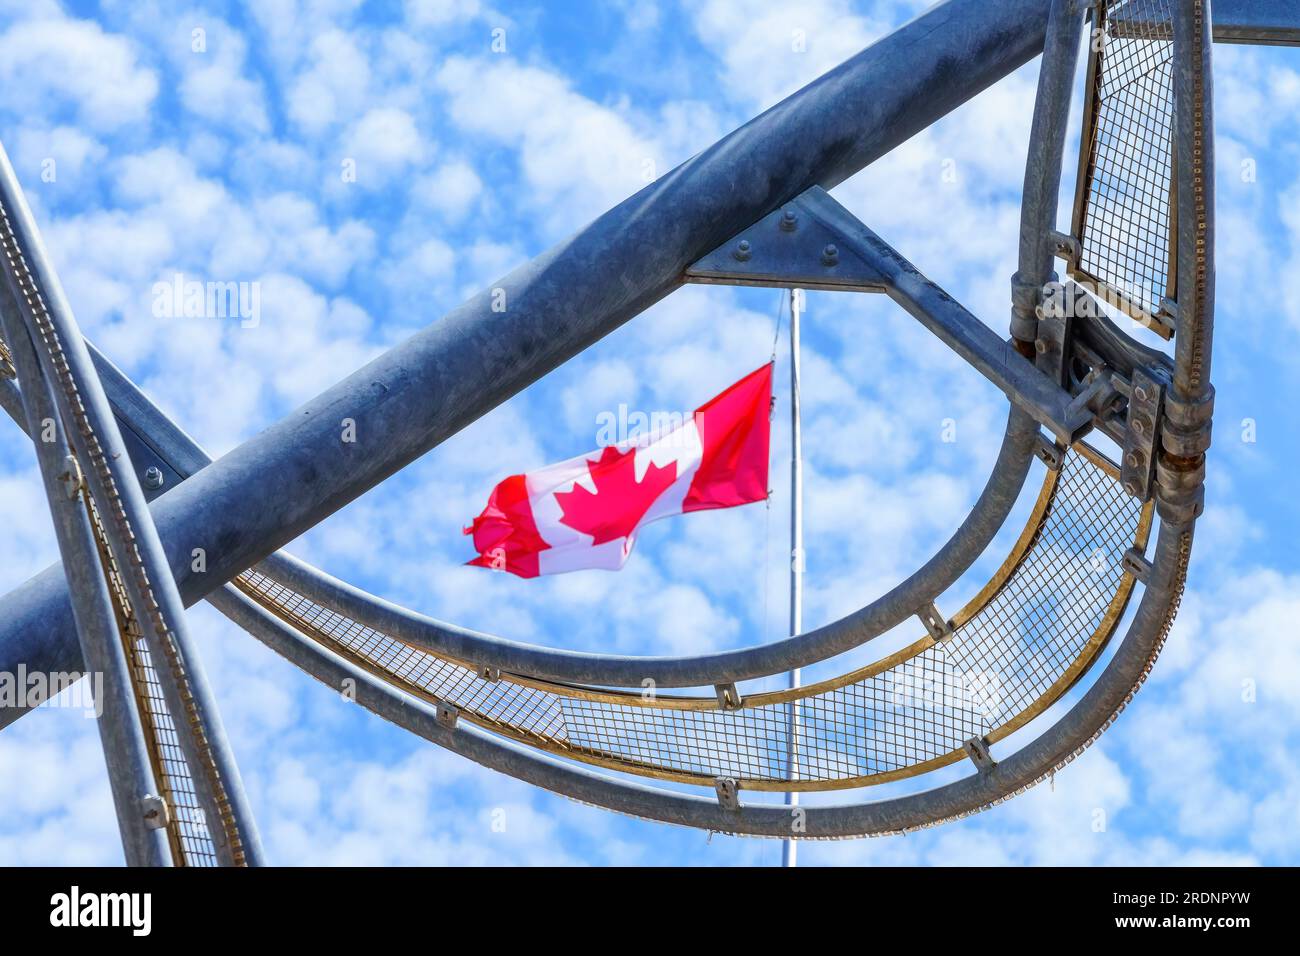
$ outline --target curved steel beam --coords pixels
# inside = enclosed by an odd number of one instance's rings
[[[214,606],[288,660],[333,688],[349,692],[349,697],[381,717],[484,766],[579,801],[652,820],[721,832],[780,838],[830,839],[906,832],[977,812],[1031,787],[1074,759],[1110,725],[1144,682],[1171,626],[1185,579],[1193,527],[1164,524],[1161,529],[1144,595],[1125,639],[1095,684],[1064,716],[1027,746],[997,763],[992,769],[922,793],[866,803],[799,807],[802,829],[795,833],[791,808],[779,805],[758,805],[727,809],[714,800],[621,780],[538,754],[461,721],[452,729],[439,722],[434,707],[398,692],[374,676],[321,649],[228,585],[210,597]]]

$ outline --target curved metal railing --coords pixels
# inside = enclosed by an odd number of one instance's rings
[[[851,788],[916,775],[958,761],[969,739],[1001,740],[1042,712],[1077,680],[1112,636],[1131,594],[1134,579],[1122,569],[1125,550],[1146,547],[1152,511],[1121,492],[1116,468],[1089,447],[1065,455],[1060,472],[1049,471],[1029,520],[1013,551],[981,592],[950,621],[951,634],[938,641],[929,635],[876,663],[799,690],[754,694],[727,708],[717,698],[641,694],[540,681],[526,676],[492,673],[415,647],[312,600],[256,569],[241,576],[235,585],[252,600],[311,639],[398,688],[430,702],[454,708],[456,715],[516,741],[598,766],[677,782],[710,785],[718,778],[730,778],[749,790],[823,790]]]

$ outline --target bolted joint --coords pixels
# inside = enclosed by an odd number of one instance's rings
[[[439,725],[447,729],[455,729],[459,719],[460,713],[458,708],[451,704],[444,701],[439,701],[436,707],[436,720]]]
[[[931,602],[919,610],[917,614],[931,637],[937,643],[941,643],[951,637],[954,633],[951,623],[944,617],[935,604]]]
[[[141,807],[146,826],[150,829],[164,829],[170,824],[170,815],[168,805],[164,798],[158,795],[148,794],[141,799]]]
[[[989,741],[984,737],[975,737],[966,741],[963,746],[964,749],[981,774],[989,773],[996,767],[997,763],[992,756]]]
[[[723,710],[739,710],[743,704],[743,700],[734,683],[714,685],[719,708]]]
[[[1082,248],[1079,239],[1073,236],[1056,231],[1051,231],[1050,236],[1055,256],[1071,263],[1076,262],[1081,258]]]
[[[1124,554],[1121,561],[1121,567],[1124,572],[1129,574],[1139,581],[1147,584],[1153,570],[1153,564],[1140,552],[1135,548],[1130,548]]]
[[[727,810],[740,810],[739,789],[737,781],[733,778],[718,777],[715,781],[715,789],[720,806]]]
[[[142,483],[146,489],[155,490],[162,488],[165,482],[165,476],[161,469],[156,466],[150,466],[144,471]]]
[[[1033,452],[1051,471],[1060,472],[1063,466],[1065,450],[1053,440],[1039,431]]]

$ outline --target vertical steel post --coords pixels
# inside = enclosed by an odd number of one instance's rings
[[[791,350],[790,366],[791,384],[791,494],[790,637],[798,636],[802,631],[803,577],[804,567],[802,516],[802,456],[800,390],[800,325],[804,293],[803,289],[792,289],[790,334]],[[787,775],[793,780],[797,769],[797,740],[799,729],[799,704],[793,700],[789,705],[787,733]],[[797,866],[797,843],[788,837],[783,842],[782,866],[793,867]],[[788,672],[789,689],[798,689],[801,683],[801,671],[797,668]],[[790,791],[785,794],[785,804],[794,809],[798,804],[798,792]],[[795,822],[792,808],[791,825]]]

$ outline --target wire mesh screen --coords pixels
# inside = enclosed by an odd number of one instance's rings
[[[927,637],[882,662],[835,681],[809,687],[797,701],[764,701],[781,695],[755,695],[738,710],[719,710],[715,698],[644,698],[583,688],[481,677],[476,671],[410,646],[313,601],[258,572],[250,570],[235,583],[254,600],[313,639],[405,690],[456,706],[465,718],[524,742],[617,769],[701,784],[728,776],[756,789],[831,789],[865,784],[932,768],[961,757],[966,740],[990,735],[1057,699],[1090,662],[1113,629],[1132,583],[1121,570],[1121,557],[1145,532],[1143,505],[1123,493],[1110,473],[1080,454],[1068,454],[1025,554],[1009,576],[940,644]]]
[[[87,506],[108,581],[138,709],[154,775],[168,808],[167,832],[174,865],[206,867],[218,865],[218,857],[195,786],[188,761],[182,749],[175,724],[165,699],[159,677],[137,622],[116,562],[108,546],[106,534],[97,507],[88,497]]]
[[[1094,33],[1085,116],[1084,158],[1076,210],[1075,234],[1082,243],[1078,271],[1118,294],[1119,305],[1151,317],[1159,314],[1161,300],[1171,292],[1172,269],[1174,96],[1172,83],[1173,41],[1171,0],[1110,0],[1099,9],[1100,29]]]

